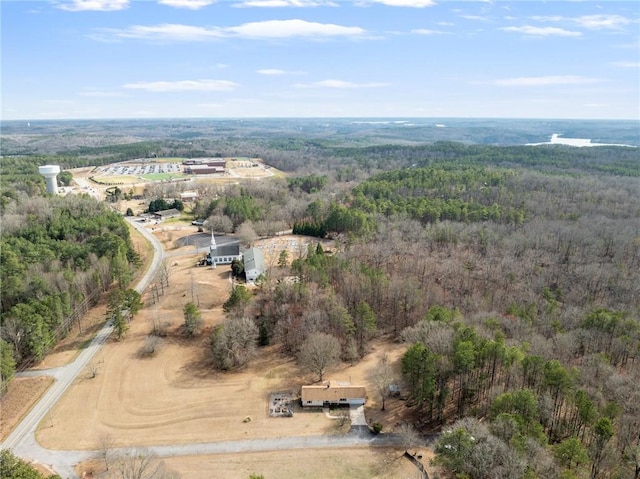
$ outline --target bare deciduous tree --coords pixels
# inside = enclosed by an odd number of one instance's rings
[[[299,362],[302,367],[307,370],[318,376],[318,380],[322,381],[325,373],[331,367],[338,363],[340,352],[340,343],[338,339],[331,335],[317,332],[310,335],[304,342],[301,347],[298,357]]]
[[[211,338],[211,343],[214,362],[217,367],[225,370],[243,366],[254,357],[256,349],[259,332],[258,328],[252,319],[245,317],[231,318],[227,320],[215,330]]]
[[[249,246],[257,239],[257,235],[251,222],[246,222],[241,225],[237,228],[236,234],[244,246]]]
[[[123,455],[114,459],[110,477],[117,479],[176,479],[180,477],[177,473],[168,470],[163,461],[158,458],[156,454],[147,449],[141,448],[137,448],[129,451]]]
[[[107,434],[101,434],[98,440],[100,455],[103,460],[105,464],[105,470],[108,471],[113,454],[112,450],[115,443],[114,439],[111,435]]]
[[[89,368],[90,378],[94,379],[97,375],[99,370],[99,364],[95,362],[92,362],[89,364]]]
[[[393,382],[393,372],[388,355],[385,353],[379,357],[372,375],[372,381],[378,394],[380,395],[381,401],[381,410],[385,412],[385,402],[389,394],[390,388]]]
[[[162,338],[156,335],[151,334],[146,337],[143,345],[140,350],[141,356],[149,357],[154,355],[158,351],[161,346],[163,342]]]
[[[233,230],[233,222],[228,216],[224,215],[211,215],[206,221],[208,227],[211,231],[225,233],[231,233]]]
[[[406,423],[402,423],[399,430],[399,435],[401,438],[403,446],[407,452],[411,448],[419,446],[422,442],[420,436],[418,432],[412,424]]]

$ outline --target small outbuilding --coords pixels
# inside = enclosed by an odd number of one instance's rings
[[[244,252],[243,256],[245,273],[247,282],[254,282],[262,274],[266,272],[264,257],[261,249],[257,248],[250,248]]]
[[[327,407],[337,405],[354,405],[359,406],[365,404],[367,398],[366,393],[366,387],[362,386],[354,386],[347,382],[330,381],[326,381],[321,384],[302,386],[301,391],[301,405],[304,407]]]
[[[181,216],[181,212],[179,210],[172,208],[172,209],[157,211],[154,214],[154,218],[157,220],[162,220]]]
[[[181,201],[189,203],[197,201],[199,196],[197,191],[185,191],[180,194]]]

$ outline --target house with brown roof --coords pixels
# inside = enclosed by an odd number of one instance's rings
[[[326,407],[336,405],[361,405],[365,404],[367,398],[366,393],[366,388],[363,386],[354,386],[349,383],[334,381],[326,381],[321,384],[302,386],[301,391],[301,405],[304,407]]]

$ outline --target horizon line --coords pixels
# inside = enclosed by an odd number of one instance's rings
[[[357,119],[396,120],[400,119],[417,120],[438,119],[461,120],[528,120],[551,121],[613,121],[640,122],[640,118],[600,118],[596,117],[590,118],[556,117],[511,117],[451,116],[261,116],[219,117],[183,117],[160,116],[156,117],[126,117],[50,118],[26,118],[4,119],[0,118],[0,122],[35,122],[64,121],[134,121],[157,120],[231,120],[235,121],[242,120],[289,120],[293,119],[298,120],[353,120]]]

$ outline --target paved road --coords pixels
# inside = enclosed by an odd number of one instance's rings
[[[0,445],[0,449],[11,449],[16,455],[47,466],[64,478],[78,478],[73,467],[78,463],[97,456],[98,451],[59,451],[46,449],[39,445],[35,438],[35,431],[39,423],[46,418],[51,409],[102,346],[111,333],[112,327],[107,324],[98,333],[92,342],[71,364],[55,369],[23,373],[25,375],[47,375],[55,377],[56,381],[18,426],[14,430]],[[162,457],[166,457],[281,450],[346,446],[402,446],[403,437],[393,434],[373,435],[366,425],[362,408],[352,411],[355,421],[350,432],[344,435],[329,435],[273,438],[149,447],[144,448]],[[165,256],[161,243],[141,224],[131,221],[132,225],[151,241],[154,249],[154,256],[151,266],[135,288],[141,294],[153,279]],[[132,449],[113,449],[115,454],[125,454]],[[432,442],[434,438],[426,438],[426,444]]]
[[[100,201],[104,200],[103,196],[102,191],[95,186],[92,182],[85,178],[78,177],[74,177],[74,181],[80,188],[82,193],[86,193],[94,197]]]
[[[143,449],[154,453],[159,457],[171,457],[235,453],[242,453],[300,449],[347,447],[371,447],[402,446],[404,440],[401,436],[393,434],[386,434],[374,435],[368,431],[355,427],[350,433],[342,435],[307,436],[272,438],[178,445],[143,447]],[[73,468],[76,464],[98,456],[99,451],[53,451],[42,448],[31,435],[28,440],[22,442],[14,451],[18,456],[33,458],[51,468],[64,478],[78,478]],[[132,448],[111,449],[113,455],[126,455],[131,453]],[[434,439],[427,438],[425,444],[430,445]]]
[[[0,449],[10,449],[19,456],[32,459],[50,465],[64,477],[75,477],[73,470],[68,471],[65,467],[59,467],[57,462],[67,455],[59,451],[49,451],[39,446],[35,440],[35,431],[38,425],[42,421],[65,392],[102,346],[112,332],[111,324],[106,323],[104,327],[99,331],[88,347],[83,350],[73,362],[63,367],[40,373],[56,377],[56,382],[46,392],[27,415],[0,445]],[[142,293],[154,278],[163,259],[164,255],[161,243],[141,225],[131,222],[134,227],[139,231],[152,243],[155,253],[150,266],[135,288],[138,292]],[[63,466],[64,462],[58,464]]]

